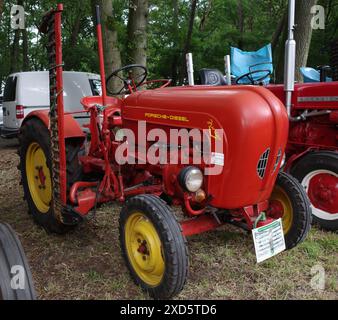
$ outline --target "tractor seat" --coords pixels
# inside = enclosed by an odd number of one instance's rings
[[[90,108],[94,106],[101,106],[103,107],[103,100],[102,96],[89,96],[81,99],[80,101],[86,111]],[[106,97],[106,101],[107,105],[105,106],[104,107],[111,107],[120,108],[121,106],[121,100],[117,99],[119,98],[111,97]]]
[[[205,69],[201,69],[199,72],[200,81],[201,85],[221,86],[227,85],[227,84],[223,75],[218,69],[210,69],[204,68]]]

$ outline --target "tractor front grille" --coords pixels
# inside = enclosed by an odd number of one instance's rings
[[[263,153],[259,160],[257,168],[257,172],[260,179],[263,179],[265,176],[267,166],[270,154],[270,148]]]

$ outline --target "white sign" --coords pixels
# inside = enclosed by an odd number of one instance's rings
[[[222,166],[224,166],[225,157],[223,153],[217,153],[213,152],[211,156],[211,164]]]
[[[275,221],[268,225],[258,228],[252,230],[253,237],[255,248],[256,253],[257,263],[260,263],[286,250],[283,228],[281,219]]]

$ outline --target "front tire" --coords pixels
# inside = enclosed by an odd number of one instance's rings
[[[20,242],[18,238],[10,226],[6,224],[0,224],[0,300],[35,300],[36,298],[32,277],[27,260]],[[11,282],[12,280],[15,284],[19,285],[18,289],[13,289]],[[19,278],[21,271],[24,271],[23,278]],[[13,277],[18,276],[18,281],[16,281]],[[20,281],[22,281],[23,288],[20,287]]]
[[[324,229],[331,231],[338,231],[338,154],[334,152],[315,152],[307,155],[303,158],[292,168],[291,173],[302,185],[305,189],[312,204],[313,208],[312,210],[314,222]]]
[[[133,280],[138,285],[152,297],[156,299],[168,299],[178,294],[183,288],[186,282],[189,267],[188,250],[186,240],[182,233],[181,227],[169,206],[162,200],[158,197],[150,195],[141,195],[132,198],[127,201],[121,212],[120,219],[120,242],[122,253]]]
[[[63,234],[73,229],[74,226],[65,225],[58,219],[54,213],[52,203],[53,199],[52,180],[51,168],[52,168],[50,145],[50,133],[47,127],[38,119],[32,118],[25,123],[20,131],[19,137],[20,145],[19,149],[20,163],[19,167],[21,174],[25,198],[28,204],[29,210],[37,224],[42,226],[47,231],[52,233]],[[78,141],[66,140],[67,176],[67,184],[68,188],[75,182],[80,180],[82,174],[82,170],[78,160],[78,154],[82,145]]]
[[[270,199],[270,207],[268,211],[268,216],[275,219],[282,218],[286,247],[289,250],[293,248],[304,241],[310,229],[312,220],[311,211],[311,206],[304,190],[295,178],[283,172],[280,172],[277,179],[276,184]]]

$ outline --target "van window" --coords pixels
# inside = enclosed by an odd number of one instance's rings
[[[15,77],[9,77],[6,82],[3,101],[6,102],[11,102],[16,100],[16,92],[17,78]]]
[[[89,80],[93,96],[100,96],[102,91],[101,85],[101,81],[96,79],[91,79]]]

